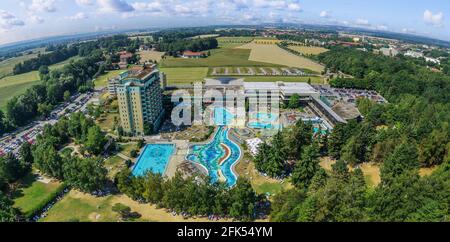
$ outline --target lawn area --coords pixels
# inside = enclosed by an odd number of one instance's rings
[[[169,84],[184,83],[190,83],[198,81],[203,81],[203,79],[207,76],[208,72],[208,68],[204,67],[194,67],[190,68],[160,68],[160,71],[165,73]]]
[[[34,81],[16,84],[5,86],[1,86],[1,79],[0,82],[0,110],[4,111],[6,109],[6,105],[9,99],[10,99],[15,96],[17,96],[24,93],[27,89],[36,84],[40,82],[38,81]]]
[[[48,216],[40,221],[41,222],[88,221],[97,222],[114,222],[119,220],[118,214],[112,211],[112,206],[118,202],[130,207],[133,212],[137,212],[143,216],[136,221],[161,222],[208,222],[207,218],[194,218],[184,219],[180,215],[174,216],[163,209],[157,209],[155,205],[143,204],[132,200],[124,195],[112,195],[104,197],[98,197],[72,190],[60,201],[53,206],[48,212]],[[226,222],[230,220],[220,220]]]
[[[106,87],[108,84],[108,79],[118,75],[125,71],[126,70],[112,70],[114,71],[109,71],[106,73],[102,75],[101,75],[94,80],[95,87],[99,88]]]
[[[131,154],[130,156],[131,151],[136,149],[137,151],[138,149],[137,144],[135,143],[127,143],[123,144],[120,144],[120,149],[121,147],[120,153],[122,153],[122,154],[131,158]]]
[[[244,80],[248,82],[274,82],[278,81],[291,82],[307,82],[310,78],[312,84],[323,84],[325,80],[321,77],[317,76],[306,77],[298,76],[243,76]]]
[[[18,191],[13,194],[14,202],[14,207],[18,208],[27,216],[31,216],[34,210],[41,207],[43,203],[47,202],[54,197],[54,193],[63,185],[61,183],[54,181],[49,181],[46,183],[36,180],[37,179],[36,175],[29,174],[22,182],[22,187]]]
[[[243,157],[245,158],[236,165],[236,171],[239,175],[239,177],[244,177],[249,179],[255,191],[259,194],[264,194],[269,193],[272,195],[279,193],[284,190],[289,190],[287,189],[293,188],[292,184],[286,180],[282,183],[279,181],[262,175],[256,170],[254,162],[246,162],[249,160],[248,157]]]
[[[140,62],[155,61],[160,62],[162,58],[162,57],[165,53],[166,52],[150,51],[141,51],[136,53],[139,54],[141,58]]]
[[[112,180],[118,172],[125,166],[125,162],[121,157],[117,156],[111,156],[113,157],[109,157],[104,163],[105,168],[108,170],[108,175]]]
[[[327,49],[322,47],[308,46],[290,45],[289,48],[290,49],[297,51],[305,55],[318,55],[325,52],[330,51]]]
[[[239,47],[237,48],[240,49],[252,50],[248,59],[251,61],[255,61],[287,66],[292,67],[297,67],[297,68],[310,70],[314,72],[319,73],[324,70],[324,66],[311,60],[307,58],[295,55],[287,51],[282,49],[276,45],[272,44],[256,44],[252,42]]]
[[[107,132],[113,132],[115,120],[117,120],[117,122],[120,122],[119,113],[104,113],[106,114],[102,114],[97,120],[96,119],[97,123],[102,130],[102,131]]]
[[[211,56],[206,58],[194,59],[190,59],[169,57],[165,58],[161,61],[160,67],[216,67],[239,66],[274,66],[274,64],[267,63],[249,60],[251,50],[245,49],[219,48],[221,49],[217,49],[211,50]]]

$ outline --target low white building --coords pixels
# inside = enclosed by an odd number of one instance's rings
[[[408,50],[404,55],[405,56],[407,56],[415,58],[422,58],[424,56],[422,52],[420,52]]]

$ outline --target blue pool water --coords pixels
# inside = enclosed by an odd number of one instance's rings
[[[270,113],[257,113],[250,117],[250,120],[255,120],[248,123],[248,127],[256,129],[280,129],[281,126],[278,123],[278,115],[277,115]]]
[[[230,125],[235,118],[237,116],[233,114],[225,108],[223,107],[216,107],[218,108],[214,108],[214,123],[217,125]]]
[[[216,133],[213,140],[209,143],[204,145],[196,145],[192,146],[187,157],[188,160],[195,162],[201,165],[207,169],[209,177],[213,183],[219,181],[219,175],[218,171],[221,171],[226,181],[227,185],[231,187],[236,184],[237,178],[232,169],[233,165],[238,161],[241,155],[241,151],[238,145],[229,139],[228,136],[230,129],[221,126]],[[228,158],[219,165],[219,161],[224,158],[226,154],[225,150],[221,144],[225,145],[230,149],[231,153]]]
[[[168,163],[175,150],[175,145],[171,144],[147,144],[137,161],[132,170],[132,175],[137,176],[142,176],[146,174],[146,173],[150,171],[154,173],[164,174]]]

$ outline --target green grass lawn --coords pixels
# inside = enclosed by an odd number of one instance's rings
[[[125,154],[123,155],[130,157],[131,159],[130,155],[131,151],[135,149],[138,149],[136,143],[129,143],[125,144],[121,144],[120,147],[121,148],[120,153]]]
[[[267,194],[265,193],[275,194],[279,193],[284,190],[288,190],[289,188],[289,184],[287,183],[282,184],[280,183],[272,183],[266,182],[268,183],[264,183],[257,185],[253,185],[253,186],[255,190],[258,194]]]
[[[106,87],[108,84],[108,79],[110,78],[118,75],[125,71],[126,70],[112,70],[114,71],[110,71],[105,74],[102,75],[98,77],[94,80],[95,87]]]
[[[7,76],[0,79],[0,110],[4,111],[8,100],[15,96],[22,94],[29,88],[35,84],[39,83],[40,79],[38,71],[33,71],[31,72],[25,73],[17,75]],[[80,59],[80,57],[76,56],[64,61],[50,66],[49,67],[50,70],[54,70],[60,68],[74,60]]]
[[[50,182],[47,184],[36,180],[35,175],[26,176],[22,182],[22,188],[13,194],[14,202],[14,207],[18,208],[27,216],[31,216],[31,212],[40,207],[44,203],[48,202],[48,200],[53,198],[56,191],[62,187],[62,184],[58,182]]]
[[[105,167],[108,171],[108,176],[113,179],[118,172],[125,166],[125,162],[121,157],[117,156],[113,156],[104,161],[104,165]]]
[[[291,82],[307,82],[309,78],[310,79],[312,84],[323,84],[323,78],[314,76],[312,77],[305,77],[285,76],[244,76],[245,81],[250,82],[274,82],[278,81]]]
[[[111,210],[111,204],[112,196],[97,198],[88,196],[78,197],[71,192],[65,196],[62,200],[55,204],[48,212],[48,216],[41,220],[41,222],[65,222],[78,221],[82,222],[97,221],[117,221],[118,215]]]
[[[39,52],[44,53],[45,53],[45,48],[37,48],[39,49],[34,49],[32,54],[25,55],[13,58],[8,59],[0,62],[0,78],[10,74],[13,72],[13,69],[15,65],[24,61],[37,57],[37,56]]]
[[[216,67],[239,66],[278,66],[273,64],[261,62],[257,62],[248,60],[251,50],[247,49],[240,49],[223,48],[211,50],[211,56],[206,58],[194,59],[177,58],[171,57],[167,57],[161,61],[160,66],[161,68],[170,67]]]
[[[198,81],[203,81],[203,79],[207,76],[208,72],[208,68],[204,67],[193,67],[189,68],[160,68],[160,71],[164,72],[167,76],[168,84],[185,83],[190,83]]]

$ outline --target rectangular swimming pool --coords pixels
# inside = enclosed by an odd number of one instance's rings
[[[147,144],[137,161],[132,170],[132,176],[144,176],[147,172],[158,173],[164,175],[167,166],[175,150],[175,145],[171,144]]]

